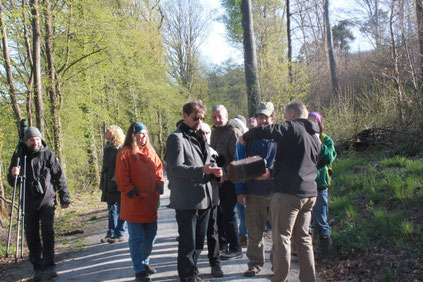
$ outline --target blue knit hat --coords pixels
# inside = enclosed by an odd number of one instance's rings
[[[135,131],[134,133],[136,134],[142,130],[147,130],[146,126],[142,123],[137,123],[135,126]]]

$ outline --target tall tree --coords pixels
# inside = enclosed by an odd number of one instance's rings
[[[53,136],[53,142],[54,150],[60,162],[62,167],[64,167],[63,155],[62,148],[62,129],[61,125],[59,112],[60,102],[58,101],[56,85],[58,84],[57,81],[54,57],[53,40],[53,32],[51,14],[51,9],[50,0],[44,0],[45,26],[45,43],[47,62],[48,76],[49,74],[48,85],[48,91],[50,100],[51,114],[52,118]]]
[[[330,70],[332,87],[332,92],[334,97],[338,96],[340,92],[337,75],[336,70],[336,65],[333,48],[332,34],[329,17],[329,0],[324,0],[324,18],[326,30],[326,45],[327,51],[328,65]]]
[[[418,43],[419,49],[418,47],[419,53],[418,52],[419,66],[419,77],[418,81],[420,82],[419,89],[420,93],[422,91],[421,86],[423,78],[423,4],[421,0],[415,0],[416,10],[416,14],[418,33]]]
[[[290,0],[286,0],[286,15],[287,21],[286,25],[287,33],[288,55],[288,70],[289,82],[291,85],[293,80],[292,67],[292,47],[291,28],[291,19],[290,4]]]
[[[39,5],[39,0],[31,0],[32,26],[33,48],[33,59],[32,72],[34,76],[34,89],[35,101],[36,115],[37,125],[43,135],[44,135],[44,106],[42,90],[41,64],[41,35]]]
[[[256,51],[256,43],[255,39],[253,22],[252,9],[252,4],[251,0],[242,0],[241,7],[242,21],[243,31],[244,61],[246,83],[248,102],[248,108],[249,116],[253,116],[261,99],[260,86],[258,78],[257,58]]]
[[[187,92],[186,96],[187,98],[193,95],[192,90],[195,83],[195,78],[198,72],[199,66],[199,48],[206,38],[207,27],[210,25],[211,15],[206,13],[198,0],[175,0],[173,1],[168,1],[168,5],[166,8],[164,26],[164,34],[163,39],[167,48],[168,58],[170,65],[170,73],[178,82],[181,87]]]
[[[1,0],[0,1],[0,26],[1,30],[3,55],[6,73],[7,73],[7,82],[9,85],[9,89],[10,93],[9,94],[13,107],[14,112],[18,120],[22,119],[22,117],[18,103],[17,98],[17,93],[13,76],[13,72],[10,57],[6,29],[4,21],[3,10],[3,4]]]

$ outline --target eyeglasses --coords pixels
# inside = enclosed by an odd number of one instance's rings
[[[195,121],[195,122],[200,120],[203,121],[204,119],[204,117],[193,117],[193,121]]]

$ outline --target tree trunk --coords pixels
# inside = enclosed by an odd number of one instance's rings
[[[4,24],[3,9],[3,5],[1,0],[0,1],[0,23],[2,39],[3,51],[4,62],[5,66],[4,65],[7,75],[7,82],[9,85],[10,96],[12,103],[13,109],[17,119],[21,120],[22,118],[17,99],[16,90],[14,83],[14,81],[11,63],[9,54],[7,37],[6,28]]]
[[[41,35],[39,17],[40,19],[39,10],[39,4],[38,0],[31,0],[32,25],[33,35],[33,63],[34,87],[35,103],[36,113],[36,119],[38,127],[44,137],[44,108],[42,92],[41,64]]]
[[[328,58],[328,64],[330,71],[331,77],[332,89],[333,97],[337,97],[340,94],[339,87],[336,71],[336,64],[334,56],[333,47],[332,34],[329,17],[329,0],[324,0],[324,19],[326,30],[326,43]]]
[[[287,33],[288,53],[288,68],[289,84],[292,85],[293,78],[292,69],[292,48],[291,29],[291,21],[290,4],[290,0],[286,0],[286,5],[287,25]]]
[[[244,62],[246,83],[248,102],[248,108],[249,116],[253,116],[259,103],[261,100],[260,86],[258,76],[258,72],[256,50],[254,30],[253,24],[252,9],[252,5],[251,0],[242,0],[241,7],[242,20],[243,34],[244,58]]]
[[[33,71],[33,63],[31,51],[31,47],[28,29],[27,22],[27,13],[26,7],[27,9],[27,4],[26,0],[22,0],[22,12],[24,29],[24,33],[25,45],[26,49],[31,72],[29,75],[29,80],[27,86],[27,99],[26,106],[27,116],[28,126],[33,126],[32,106],[33,96],[33,83],[34,79],[32,69]]]
[[[0,161],[0,196],[3,198],[5,198],[4,188],[2,178],[3,180],[2,173],[2,164]],[[4,205],[3,201],[0,201],[0,211],[3,211],[4,207]],[[1,2],[0,4],[1,6]]]
[[[402,99],[403,93],[401,85],[401,80],[402,80],[400,71],[399,60],[396,44],[394,30],[395,5],[396,0],[392,0],[390,8],[389,26],[390,30],[392,54],[392,58],[394,65],[394,79],[395,85],[397,92],[397,101],[398,117],[398,121],[401,125],[403,122]]]
[[[44,0],[45,6],[44,10],[45,14],[45,23],[46,33],[45,38],[47,62],[47,65],[49,76],[48,92],[50,97],[52,118],[53,138],[53,142],[54,150],[62,166],[64,165],[63,161],[62,142],[62,132],[60,119],[59,112],[60,105],[57,96],[57,92],[56,88],[57,82],[57,75],[55,70],[54,59],[54,51],[52,43],[52,38],[53,30],[52,32],[51,13],[51,8],[49,0]]]
[[[416,0],[416,14],[418,30],[419,53],[420,54],[418,54],[420,66],[419,67],[419,77],[417,81],[419,82],[419,92],[421,93],[422,89],[421,88],[421,84],[423,77],[423,7],[422,0]]]

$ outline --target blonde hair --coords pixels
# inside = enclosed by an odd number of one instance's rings
[[[116,145],[121,146],[123,145],[125,139],[125,135],[123,131],[119,126],[115,125],[111,125],[106,128],[106,132],[107,132],[111,133],[105,137],[107,141],[109,141],[112,145]]]

